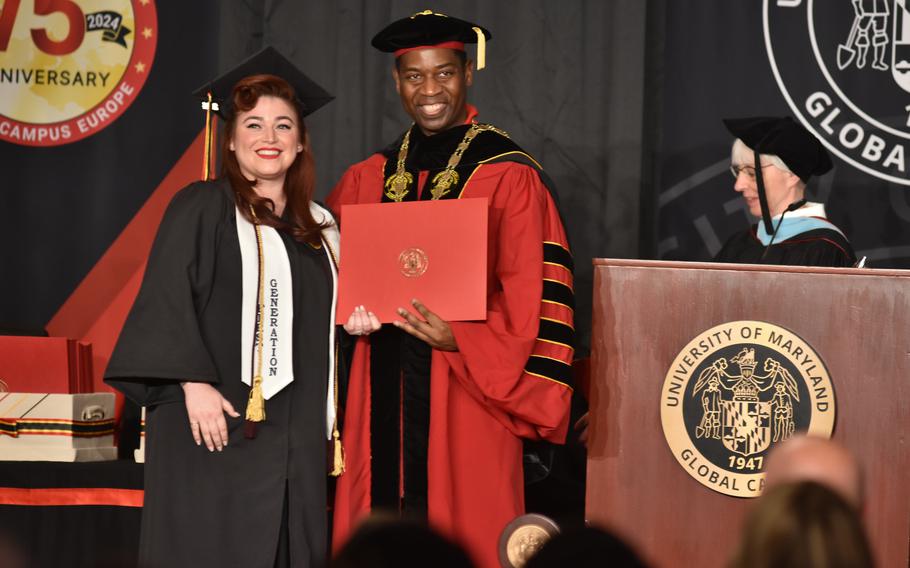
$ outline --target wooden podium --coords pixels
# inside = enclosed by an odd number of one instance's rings
[[[661,414],[666,402],[664,383],[673,364],[692,340],[715,326],[738,321],[768,322],[803,339],[824,361],[836,397],[833,437],[854,453],[864,467],[866,499],[863,515],[879,566],[908,566],[910,529],[910,319],[910,271],[814,268],[595,259],[591,384],[591,418],[587,478],[586,519],[604,525],[630,541],[653,566],[725,566],[738,543],[743,517],[754,500],[728,496],[705,486],[685,469],[665,438]]]

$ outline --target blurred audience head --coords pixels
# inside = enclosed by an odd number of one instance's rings
[[[430,566],[437,568],[473,568],[473,564],[465,551],[458,545],[435,532],[424,523],[410,520],[403,520],[381,516],[374,516],[362,523],[330,563],[330,568],[414,568]]]
[[[28,561],[25,552],[22,547],[17,541],[17,538],[3,530],[0,530],[0,567],[9,568],[26,568],[32,564]]]
[[[837,492],[812,480],[772,486],[758,500],[746,520],[740,546],[731,564],[731,568],[870,568],[874,565],[870,548],[861,520],[855,508]]]
[[[527,561],[523,568],[582,568],[607,566],[617,568],[641,568],[646,566],[631,547],[615,536],[601,529],[589,526],[559,533],[546,542],[538,552]]]
[[[798,435],[776,446],[768,456],[765,469],[765,490],[782,484],[800,481],[815,481],[837,492],[858,510],[862,508],[863,494],[863,480],[860,465],[854,456],[845,448],[833,440],[803,435]]]

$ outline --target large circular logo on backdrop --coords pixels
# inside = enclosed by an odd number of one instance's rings
[[[778,85],[793,112],[805,126],[819,137],[828,149],[851,165],[878,178],[910,186],[909,164],[910,138],[910,0],[764,0],[763,24],[767,54]]]
[[[152,0],[3,0],[0,9],[0,139],[17,144],[32,146],[52,146],[74,142],[92,135],[115,121],[137,97],[152,67],[158,34],[156,8]]]
[[[677,355],[666,375],[661,397],[661,417],[664,434],[674,456],[687,473],[708,488],[731,496],[757,497],[764,485],[764,460],[772,447],[801,431],[830,438],[835,418],[835,397],[830,378],[821,357],[800,337],[784,328],[764,322],[747,320],[729,322],[708,329],[690,341]]]

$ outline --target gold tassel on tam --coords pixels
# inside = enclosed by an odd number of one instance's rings
[[[477,61],[476,68],[478,71],[484,69],[486,65],[485,63],[486,55],[486,39],[483,30],[479,27],[472,27],[477,36]]]

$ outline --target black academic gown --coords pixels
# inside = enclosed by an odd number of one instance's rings
[[[146,434],[145,494],[139,562],[143,568],[205,566],[274,567],[279,546],[291,561],[278,564],[306,567],[324,565],[327,545],[326,496],[326,408],[329,316],[332,297],[332,277],[325,253],[280,233],[287,249],[293,280],[294,382],[266,402],[267,420],[259,425],[257,438],[250,440],[243,437],[243,417],[250,388],[241,382],[241,259],[232,194],[227,181],[192,184],[174,197],[160,226],[138,296],[126,322],[106,372],[105,380],[147,409]],[[211,382],[233,405],[242,418],[227,417],[229,444],[222,452],[211,452],[193,442],[180,381]]]
[[[830,229],[817,229],[805,232],[765,248],[756,235],[758,225],[753,225],[750,229],[734,234],[725,244],[713,260],[719,262],[755,264],[807,266],[850,267],[856,262],[855,254],[850,244],[844,236],[838,232]]]

